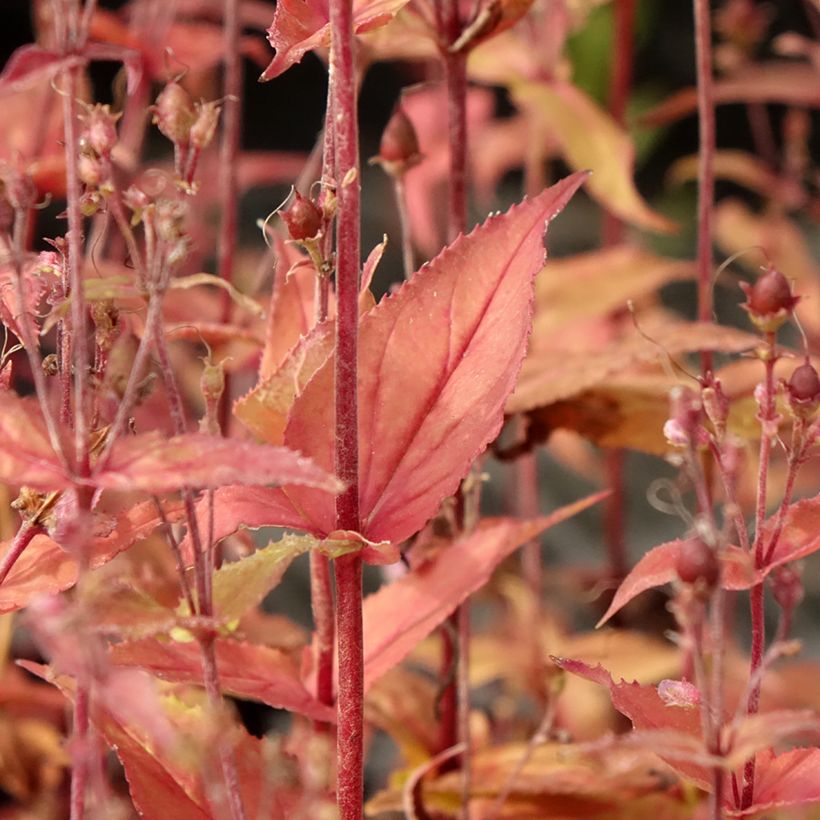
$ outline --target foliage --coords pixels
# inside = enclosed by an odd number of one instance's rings
[[[697,88],[659,90],[646,84],[633,51],[663,31],[667,20],[630,0],[306,0],[198,2],[36,0],[31,5],[34,42],[19,45],[0,73],[0,317],[5,333],[0,359],[0,787],[9,798],[3,817],[300,818],[615,818],[786,817],[820,802],[820,724],[816,661],[802,658],[794,619],[819,545],[820,346],[817,173],[810,150],[818,92],[820,10],[809,0],[799,20],[756,0],[696,1]],[[309,153],[243,149],[244,78],[260,75],[270,95],[303,64],[331,68],[324,129]],[[389,64],[403,84],[370,171],[360,166],[356,103],[377,63]],[[678,521],[627,569],[624,497],[649,485],[649,501]],[[702,122],[700,146],[658,173],[673,124],[696,113]],[[713,144],[708,123],[726,105],[747,119],[753,145]],[[251,243],[239,226],[256,188],[273,202],[294,186]],[[310,562],[310,629],[283,613]],[[389,236],[360,259],[361,202]],[[598,504],[605,507],[602,530],[558,527]],[[622,469],[630,450],[658,467],[651,480]],[[561,561],[545,566],[540,537],[552,528]],[[270,111],[270,130],[298,125],[297,111]],[[603,90],[602,43],[612,44],[611,87]],[[752,635],[736,627],[735,609],[749,606]],[[692,180],[701,194],[697,221],[688,204]],[[483,487],[503,515],[482,514]],[[390,756],[369,754],[375,737],[391,744]],[[375,589],[362,596],[362,563]],[[767,609],[779,616],[767,642]],[[593,568],[578,556],[601,553]]]

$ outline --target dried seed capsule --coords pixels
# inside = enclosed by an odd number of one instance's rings
[[[688,584],[700,583],[711,590],[717,583],[719,576],[719,563],[714,550],[701,539],[693,536],[682,543],[677,558],[675,567],[677,575],[682,582]]]
[[[294,200],[288,210],[281,212],[281,217],[285,221],[290,237],[295,240],[300,241],[312,238],[318,234],[322,224],[322,213],[318,206],[311,200],[302,196],[297,190],[294,196]]]
[[[786,386],[787,396],[790,408],[795,415],[809,417],[815,413],[820,405],[820,377],[816,369],[808,360],[794,370]]]
[[[386,162],[405,164],[417,160],[419,156],[419,144],[417,135],[413,124],[401,107],[397,107],[387,124],[380,142],[379,159]]]
[[[112,114],[110,106],[97,104],[89,109],[83,117],[85,128],[82,138],[95,153],[102,157],[108,157],[117,141],[117,134],[116,123],[122,114]]]
[[[747,301],[744,307],[757,327],[766,332],[774,332],[790,316],[799,298],[793,295],[790,283],[782,273],[774,267],[770,267],[752,286],[742,282],[741,286],[747,297]]]
[[[158,127],[161,133],[175,144],[187,144],[192,126],[195,120],[195,112],[189,94],[182,86],[175,82],[167,84],[158,97],[153,108],[154,114],[153,121]]]
[[[215,133],[219,118],[221,108],[219,104],[214,102],[207,102],[196,104],[196,118],[190,130],[190,140],[192,145],[197,149],[202,150],[208,146],[211,142]]]

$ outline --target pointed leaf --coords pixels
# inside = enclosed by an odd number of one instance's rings
[[[301,60],[307,52],[330,45],[329,8],[327,0],[278,0],[272,25],[268,30],[268,40],[276,50],[276,55],[260,77],[264,81],[273,79]],[[353,0],[353,24],[355,33],[362,33],[383,25],[390,21],[408,0]]]
[[[433,514],[442,499],[453,492],[475,458],[497,434],[502,422],[504,402],[513,386],[529,332],[533,277],[544,263],[543,236],[545,224],[559,212],[585,178],[577,174],[462,237],[360,319],[359,368],[360,504],[363,536],[374,541],[401,541],[418,531]],[[327,469],[333,469],[334,429],[333,356],[319,370],[294,405],[285,435],[287,446],[302,450]],[[310,523],[327,533],[335,527],[335,500],[326,493],[287,488],[288,495]]]
[[[268,647],[218,638],[215,645],[221,686],[226,693],[237,697],[259,700],[276,708],[287,709],[315,720],[332,721],[336,717],[333,709],[315,700],[302,683],[296,666],[286,653]],[[112,662],[120,666],[143,668],[165,680],[198,684],[202,683],[201,653],[197,642],[182,643],[147,639],[141,641],[117,644],[111,648]]]
[[[264,598],[279,582],[293,559],[317,545],[318,541],[312,537],[286,534],[283,538],[237,561],[223,565],[213,574],[213,599],[215,616],[229,621],[240,617],[260,603]]]
[[[820,802],[820,779],[817,774],[820,763],[820,748],[808,748],[794,749],[778,755],[769,749],[757,755],[754,799],[751,806],[744,810],[737,808],[728,811],[729,816],[751,816],[783,807],[807,805]]]
[[[513,100],[532,117],[553,133],[568,164],[575,170],[589,170],[593,172],[587,184],[588,192],[605,207],[625,220],[645,229],[667,233],[676,231],[675,223],[652,210],[638,192],[633,181],[635,148],[628,135],[608,114],[578,88],[557,79],[547,83],[522,83],[513,88]]]
[[[487,583],[496,567],[519,546],[535,537],[548,528],[569,518],[603,498],[606,494],[598,494],[561,508],[548,516],[528,521],[517,521],[510,519],[486,519],[473,534],[465,537],[445,548],[430,562],[366,598],[363,607],[365,688],[396,665],[464,600]]]
[[[184,486],[212,488],[230,484],[278,484],[303,482],[335,492],[340,487],[336,479],[299,454],[284,448],[196,433],[181,435],[168,439],[157,433],[149,433],[118,440],[104,469],[93,477],[96,486],[112,489],[137,489],[154,493],[172,491]]]
[[[630,719],[636,730],[656,730],[669,731],[684,738],[701,740],[701,727],[699,710],[695,708],[684,709],[666,705],[655,686],[624,682],[615,683],[607,670],[600,666],[592,667],[580,661],[562,658],[553,658],[554,662],[566,671],[608,688],[614,708]],[[673,767],[702,787],[711,782],[710,772],[698,765],[677,759],[668,761]],[[658,753],[663,757],[662,751]]]

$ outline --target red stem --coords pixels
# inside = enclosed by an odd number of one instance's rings
[[[713,303],[711,280],[713,260],[712,249],[714,189],[714,158],[716,147],[715,103],[713,81],[710,4],[708,0],[694,0],[695,36],[697,75],[697,92],[699,121],[698,220],[697,267],[698,275],[698,320],[706,322],[712,321]],[[701,355],[702,371],[704,375],[712,369],[712,357],[710,352],[704,351]]]
[[[74,368],[74,404],[73,413],[75,437],[75,467],[79,475],[87,477],[90,469],[88,415],[88,348],[86,307],[81,266],[82,244],[82,214],[80,208],[81,189],[78,168],[78,107],[77,100],[79,67],[72,67],[66,70],[67,86],[63,94],[63,107],[66,165],[68,230],[67,237],[68,254],[67,258],[69,293],[71,297],[71,318],[68,330]]]
[[[359,530],[357,353],[358,337],[358,300],[360,257],[360,176],[358,152],[357,97],[354,51],[352,0],[330,0],[332,97],[338,206],[336,232],[337,315],[335,369],[335,471],[346,488],[336,496],[336,524],[339,529]],[[336,563],[337,616],[339,675],[337,710],[337,802],[341,820],[360,820],[363,813],[363,672],[361,558],[357,553],[341,557]]]
[[[43,528],[38,524],[28,522],[24,522],[20,527],[8,549],[0,560],[0,585],[3,584],[16,562],[28,546],[35,536],[44,532]]]
[[[239,0],[225,0],[223,35],[225,39],[224,82],[223,86],[222,139],[220,146],[220,202],[221,220],[217,260],[218,276],[232,283],[234,276],[234,254],[237,238],[238,182],[238,158],[240,150],[243,78],[241,56],[239,50],[240,24],[239,15]],[[224,389],[218,406],[218,421],[221,431],[227,431],[230,418],[231,402],[231,373],[226,371]],[[230,296],[225,290],[222,302],[222,322],[227,323],[230,319],[233,305]]]
[[[86,674],[77,678],[77,687],[74,704],[72,739],[72,762],[70,800],[70,820],[81,820],[84,816],[88,778],[90,769],[89,720],[90,682]]]
[[[776,362],[775,333],[768,333],[764,350],[765,366],[764,394],[760,417],[761,428],[755,520],[755,537],[753,547],[755,567],[762,568],[764,557],[764,526],[766,515],[768,474],[772,439],[769,428],[774,422],[776,415],[774,368]],[[761,582],[752,588],[750,594],[750,605],[752,628],[750,668],[750,677],[755,678],[762,663],[765,643],[765,629],[764,586]],[[755,768],[755,758],[751,757],[744,769],[744,784],[742,800],[742,807],[747,808],[752,802],[754,794]],[[755,715],[759,708],[761,683],[759,679],[751,689],[747,702],[747,715]]]

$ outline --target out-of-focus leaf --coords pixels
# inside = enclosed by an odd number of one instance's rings
[[[714,171],[716,178],[731,181],[768,198],[776,196],[781,186],[780,179],[763,160],[753,154],[738,150],[725,150],[714,153]],[[698,180],[698,155],[689,155],[678,160],[670,167],[667,176],[671,183],[678,184]]]
[[[634,147],[628,134],[612,119],[610,115],[582,92],[570,84],[559,80],[546,83],[527,82],[515,86],[512,91],[514,102],[531,117],[535,118],[552,132],[568,165],[576,170],[589,170],[593,172],[587,183],[588,192],[605,207],[623,219],[645,229],[667,233],[676,230],[675,223],[652,210],[638,193],[633,180],[634,166]]]
[[[340,487],[336,479],[299,454],[285,448],[234,440],[198,433],[185,434],[168,439],[157,433],[147,433],[117,441],[104,469],[93,476],[95,486],[112,489],[137,489],[158,494],[184,487],[211,488],[233,484],[278,484],[306,482],[335,492]]]
[[[521,412],[570,398],[604,383],[607,378],[637,365],[662,361],[665,354],[673,356],[705,350],[727,353],[737,353],[752,349],[759,340],[751,333],[707,323],[695,323],[667,320],[663,323],[648,327],[645,331],[656,344],[643,337],[636,331],[617,343],[602,345],[597,349],[578,350],[566,349],[549,339],[542,344],[537,336],[533,341],[533,350],[525,359],[517,386],[507,403],[507,413]]]
[[[3,391],[0,395],[0,481],[14,485],[23,485],[42,490],[56,490],[66,488],[70,483],[70,478],[52,448],[37,402],[31,398],[21,398],[11,391]]]
[[[717,104],[728,103],[777,103],[799,107],[820,107],[820,73],[812,64],[781,60],[772,60],[767,62],[749,63],[736,71],[730,76],[716,81],[714,85],[714,99]],[[665,124],[695,112],[697,108],[697,97],[695,88],[689,88],[672,95],[667,100],[643,116],[642,120],[650,124]]]
[[[280,0],[276,6],[272,25],[268,30],[268,40],[277,52],[259,79],[264,81],[273,79],[301,60],[306,53],[315,49],[328,46],[330,42],[329,9],[327,0]],[[388,23],[405,4],[408,0],[355,0],[353,7],[353,24],[355,33],[364,33]]]
[[[625,309],[629,300],[637,300],[648,294],[656,293],[662,286],[671,282],[694,278],[695,266],[692,262],[663,258],[634,245],[621,245],[558,259],[551,259],[548,266],[536,277],[535,314],[533,324],[535,342],[581,320],[606,317],[612,311]]]
[[[460,238],[361,319],[359,357],[360,511],[363,535],[370,540],[400,542],[419,530],[435,511],[443,497],[451,494],[474,460],[501,427],[504,401],[512,388],[529,332],[532,279],[543,263],[543,235],[546,223],[558,214],[584,179],[577,174],[503,215],[492,217],[468,236]],[[285,434],[285,443],[310,455],[320,465],[332,470],[334,461],[333,356],[316,373],[294,405]],[[335,500],[326,493],[287,488],[288,495],[305,516],[326,533],[334,528]]]
[[[9,612],[25,606],[36,596],[53,594],[68,588],[76,582],[77,568],[75,561],[50,538],[45,535],[37,535],[29,544],[0,587],[0,612]],[[11,543],[4,545],[3,553]]]
[[[315,700],[302,683],[296,665],[287,654],[272,648],[219,638],[215,645],[221,686],[225,692],[238,697],[259,700],[276,708],[283,708],[316,720],[333,721],[336,717],[333,709]],[[201,684],[202,674],[200,648],[196,642],[181,643],[154,639],[146,639],[141,641],[117,644],[111,648],[111,659],[117,666],[142,668],[165,680]]]
[[[0,76],[0,93],[22,90],[45,77],[50,78],[59,71],[78,63],[77,56],[65,57],[35,44],[27,44],[17,49],[7,61]]]
[[[207,285],[220,287],[225,290],[236,304],[256,316],[264,318],[264,311],[256,301],[237,290],[231,283],[220,277],[204,272],[172,278],[169,284],[171,288],[180,289],[187,289],[193,287]]]
[[[366,598],[363,607],[365,683],[366,687],[398,663],[463,601],[486,583],[499,563],[522,544],[549,528],[599,501],[604,494],[598,494],[561,508],[549,516],[523,523],[508,519],[486,519],[473,534],[465,537],[443,550],[430,562]]]

